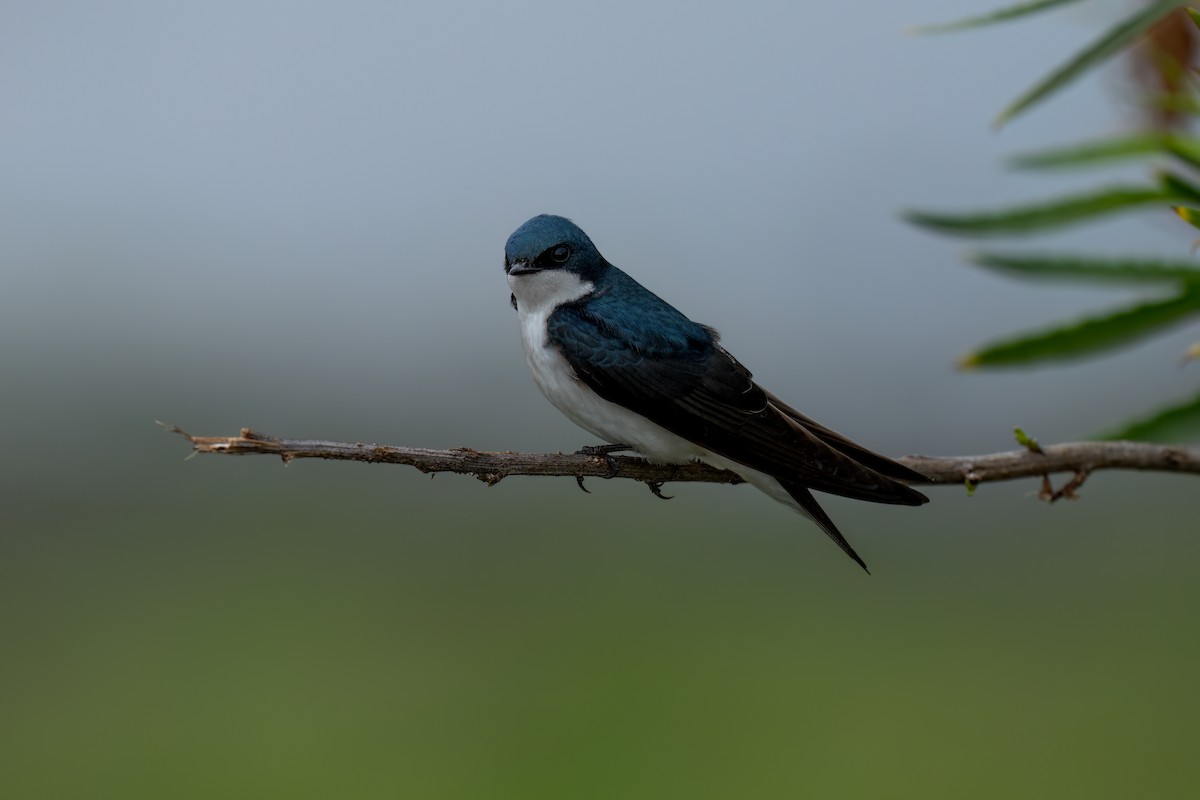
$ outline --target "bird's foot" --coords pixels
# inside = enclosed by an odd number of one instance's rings
[[[601,445],[585,446],[576,451],[576,454],[585,455],[604,458],[609,469],[609,474],[604,478],[608,479],[616,476],[619,472],[619,463],[610,455],[615,452],[627,451],[632,449],[629,445],[619,444],[607,444]]]
[[[661,499],[665,500],[674,499],[674,496],[667,496],[663,494],[661,490],[666,481],[645,481],[646,484],[652,494]],[[677,465],[673,468],[671,476],[668,480],[674,479],[677,475],[680,467]]]
[[[600,445],[592,445],[584,446],[577,450],[575,454],[588,455],[606,455],[615,452],[629,451],[634,450],[632,446],[624,444],[604,444]]]
[[[575,454],[601,457],[605,459],[610,473],[604,479],[610,479],[619,474],[619,465],[610,453],[633,450],[629,445],[619,444],[597,445],[585,446],[577,450]],[[577,486],[586,493],[591,493],[583,485],[584,476],[576,476]]]
[[[661,499],[666,500],[674,499],[674,496],[667,496],[662,493],[661,488],[665,483],[662,481],[647,481],[646,484],[652,494]]]

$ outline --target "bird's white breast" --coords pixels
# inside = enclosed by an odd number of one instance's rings
[[[561,305],[585,297],[595,286],[562,269],[509,276],[509,285],[517,300],[519,325],[526,359],[539,389],[558,410],[578,425],[609,443],[627,444],[650,461],[675,464],[700,461],[722,469],[731,470],[774,499],[811,518],[796,502],[775,478],[713,453],[665,429],[642,416],[600,397],[580,380],[561,352],[547,341],[547,319]]]
[[[684,463],[707,455],[703,449],[622,406],[603,399],[580,380],[559,350],[547,342],[547,318],[560,305],[582,298],[592,291],[593,285],[566,271],[553,270],[509,277],[510,287],[517,299],[519,325],[527,363],[540,390],[558,410],[578,425],[609,443],[628,444],[648,459],[670,463]]]

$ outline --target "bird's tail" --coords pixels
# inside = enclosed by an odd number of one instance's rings
[[[865,571],[870,574],[866,564],[841,533],[804,484],[775,477],[723,459],[711,457],[705,460],[720,468],[732,470],[749,483],[773,499],[789,507],[812,520],[854,561]]]
[[[866,572],[870,574],[866,564],[842,534],[808,489],[802,485],[788,482],[780,481],[781,485],[795,501],[806,515],[810,517],[842,550]]]

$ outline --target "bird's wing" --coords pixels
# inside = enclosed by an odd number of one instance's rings
[[[887,457],[874,452],[802,414],[785,403],[768,391],[766,395],[770,402],[781,413],[831,447],[854,459],[861,464],[895,480],[923,482],[928,481],[926,476]]]
[[[622,405],[666,429],[717,454],[790,483],[846,497],[884,503],[919,505],[927,500],[922,494],[857,461],[853,455],[871,452],[855,445],[851,453],[845,453],[784,411],[773,397],[752,381],[751,373],[716,343],[715,337],[653,336],[642,330],[630,335],[589,313],[584,305],[566,305],[553,312],[548,321],[549,342],[561,351],[581,381],[606,400]],[[820,427],[821,432],[835,436],[832,432]],[[837,443],[849,442],[838,436]]]

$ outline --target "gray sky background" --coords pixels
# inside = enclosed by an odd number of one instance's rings
[[[611,260],[693,317],[721,329],[728,347],[771,389],[818,418],[890,452],[1005,449],[1015,422],[1050,440],[1079,437],[1194,388],[1177,357],[1194,330],[1101,362],[1033,372],[965,375],[952,371],[954,356],[991,337],[1130,300],[1120,291],[1030,287],[979,272],[959,260],[967,244],[927,234],[897,220],[898,209],[985,207],[1096,184],[1095,175],[1006,175],[999,162],[1005,154],[1118,130],[1119,71],[1111,68],[996,134],[988,122],[1003,104],[1099,31],[1123,3],[1096,2],[1022,23],[942,37],[906,37],[905,25],[949,19],[994,4],[926,1],[872,4],[728,3],[7,3],[0,31],[2,281],[0,366],[7,375],[5,437],[12,442],[137,435],[155,416],[213,434],[249,424],[277,433],[448,446],[567,449],[588,439],[542,401],[525,370],[500,263],[505,237],[530,215],[550,211],[575,218]],[[1191,236],[1162,218],[1142,217],[1075,232],[1051,244],[1185,255]]]

